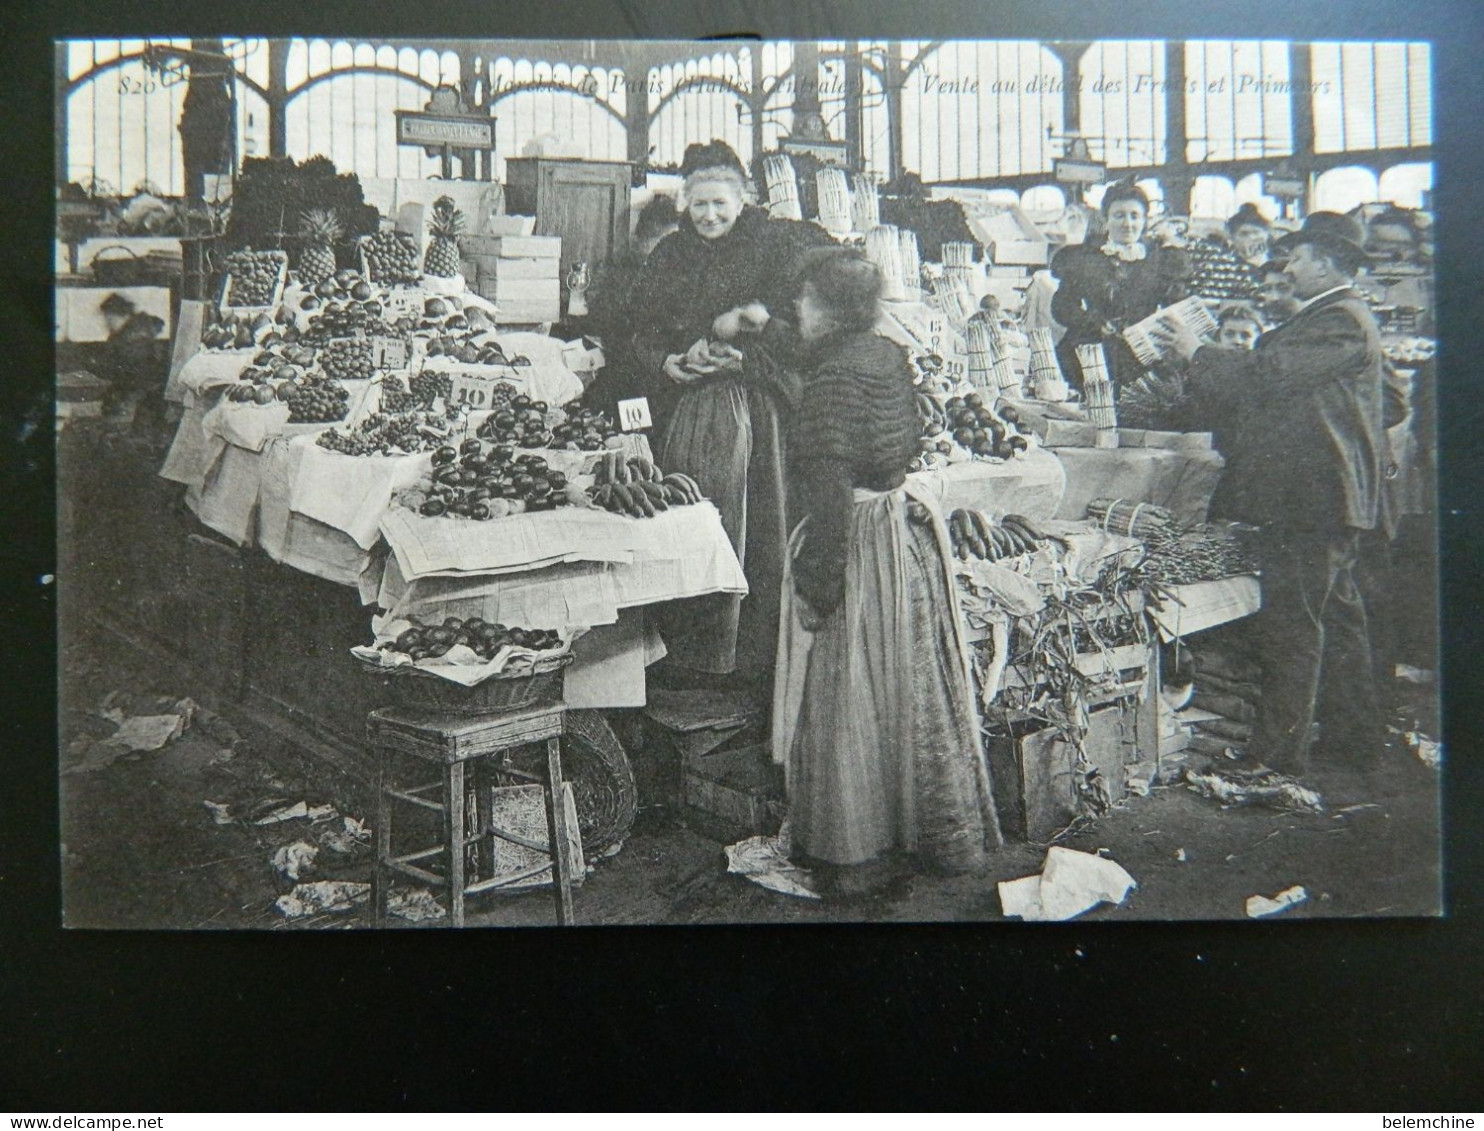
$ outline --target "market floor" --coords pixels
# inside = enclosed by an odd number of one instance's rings
[[[66,925],[91,928],[326,929],[368,926],[365,906],[289,919],[275,904],[293,886],[272,864],[276,851],[300,843],[319,849],[309,880],[369,881],[371,848],[345,822],[367,819],[370,798],[362,784],[243,722],[202,712],[185,732],[155,751],[127,754],[101,743],[117,725],[98,714],[106,697],[127,715],[169,710],[193,688],[162,685],[139,654],[103,632],[68,635],[61,733],[62,862]],[[1326,797],[1322,814],[1301,814],[1254,807],[1222,807],[1181,785],[1160,787],[1069,833],[1060,843],[1069,848],[1103,852],[1131,873],[1139,885],[1119,907],[1098,907],[1087,919],[1243,919],[1247,897],[1303,885],[1309,898],[1283,916],[1429,916],[1440,912],[1439,777],[1398,742],[1387,751],[1382,770],[1367,781],[1333,776],[1316,782]],[[995,854],[987,875],[959,878],[917,877],[889,898],[830,903],[777,894],[727,872],[723,845],[692,826],[683,811],[646,808],[619,853],[596,861],[575,896],[577,922],[584,925],[960,921],[1001,919],[996,882],[1039,872],[1046,847],[1020,843]],[[539,890],[470,902],[470,927],[544,925],[553,922],[550,893]],[[1395,685],[1397,728],[1431,727],[1423,689]],[[259,825],[261,817],[302,801],[321,814]]]

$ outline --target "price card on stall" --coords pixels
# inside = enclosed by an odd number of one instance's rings
[[[385,370],[397,370],[406,369],[408,362],[408,351],[405,339],[380,336],[372,336],[371,341],[372,363],[374,368]]]
[[[624,432],[632,432],[653,426],[647,398],[640,397],[632,399],[618,401],[617,406],[620,426]]]
[[[456,372],[449,373],[451,384],[449,404],[463,404],[474,410],[486,409],[492,406],[492,390],[497,382],[484,378]],[[518,380],[506,379],[512,384],[518,384]]]

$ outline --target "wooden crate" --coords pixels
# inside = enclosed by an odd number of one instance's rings
[[[783,798],[782,767],[772,764],[766,746],[751,745],[738,748],[721,750],[686,759],[682,774],[683,798],[687,806],[706,815],[721,835],[739,838],[777,831],[776,803]]]
[[[1054,729],[992,734],[985,743],[993,778],[995,800],[1006,839],[1044,843],[1069,824],[1081,812],[1074,772],[1075,752]],[[1116,706],[1093,711],[1084,745],[1088,761],[1099,770],[1115,803],[1126,795],[1125,766],[1138,762],[1138,720]]]

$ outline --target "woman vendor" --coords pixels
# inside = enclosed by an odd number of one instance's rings
[[[1250,202],[1244,204],[1226,222],[1226,228],[1233,250],[1253,273],[1254,281],[1260,278],[1264,266],[1270,257],[1269,240],[1271,224],[1256,206]]]
[[[805,266],[796,307],[803,389],[789,444],[789,472],[799,519],[789,543],[772,733],[774,757],[786,766],[793,857],[813,869],[834,895],[862,895],[896,878],[909,860],[945,873],[977,870],[1001,839],[977,722],[967,648],[962,632],[946,531],[936,503],[906,484],[905,468],[918,446],[919,425],[907,357],[901,347],[874,333],[882,276],[859,252],[841,248],[812,252]]]
[[[662,629],[676,669],[704,673],[740,673],[765,681],[776,652],[779,595],[786,533],[782,419],[790,407],[790,382],[785,369],[765,362],[763,337],[740,335],[737,346],[726,343],[720,330],[737,331],[736,319],[718,328],[720,317],[754,302],[771,312],[790,309],[793,265],[804,249],[833,241],[813,224],[774,219],[744,201],[746,178],[740,159],[723,141],[688,146],[682,166],[684,211],[679,229],[660,242],[651,254],[635,301],[633,350],[640,373],[659,399],[678,391],[656,455],[662,468],[689,473],[716,505],[748,580],[748,599],[727,595],[701,598],[674,608]]]
[[[1189,261],[1182,249],[1149,245],[1143,239],[1149,212],[1148,197],[1130,180],[1108,187],[1101,204],[1107,239],[1101,244],[1068,245],[1054,255],[1050,268],[1060,284],[1052,300],[1051,312],[1056,321],[1067,328],[1056,349],[1066,379],[1080,390],[1083,386],[1082,371],[1076,352],[1078,345],[1103,344],[1110,377],[1117,386],[1130,383],[1143,369],[1121,336],[1122,330],[1188,294]]]

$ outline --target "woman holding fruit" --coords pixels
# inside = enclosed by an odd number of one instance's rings
[[[679,229],[661,241],[650,256],[633,307],[635,326],[633,349],[655,405],[673,404],[667,420],[656,421],[659,465],[692,476],[717,507],[750,584],[747,600],[727,594],[701,598],[675,611],[665,640],[679,668],[695,672],[766,677],[774,659],[786,523],[782,414],[792,407],[792,383],[775,335],[747,335],[739,309],[754,303],[769,311],[787,310],[791,295],[791,268],[804,248],[833,242],[813,224],[771,219],[764,210],[744,204],[746,177],[739,158],[724,142],[688,146],[682,166],[684,211]]]
[[[917,451],[920,426],[908,359],[900,346],[874,333],[882,276],[865,256],[843,248],[812,252],[804,266],[797,310],[802,395],[790,438],[789,470],[799,520],[789,542],[772,732],[773,758],[786,766],[792,856],[816,872],[827,891],[845,896],[866,894],[897,878],[907,863],[953,873],[977,870],[1001,839],[973,698],[970,662],[957,603],[947,530],[935,500],[906,481],[905,468]]]

